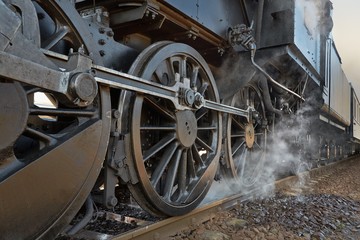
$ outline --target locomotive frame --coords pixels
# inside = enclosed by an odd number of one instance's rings
[[[269,136],[281,128],[280,119],[290,118],[307,104],[312,108],[307,114],[316,116],[307,133],[294,140],[297,147],[301,146],[301,156],[313,166],[357,151],[359,139],[355,133],[356,110],[359,106],[357,97],[344,75],[339,81],[334,71],[341,72],[341,61],[331,37],[331,2],[327,0],[274,2],[262,0],[220,1],[133,0],[35,0],[0,0],[0,129],[5,137],[0,139],[0,223],[0,231],[4,239],[24,238],[35,239],[49,239],[63,231],[86,200],[87,211],[91,211],[93,199],[111,209],[117,204],[117,185],[126,185],[141,207],[152,214],[159,216],[182,215],[192,210],[203,200],[216,174],[231,179],[236,179],[243,188],[251,188],[259,177],[267,160]],[[334,88],[340,82],[344,86],[343,99],[348,108],[345,112],[329,97],[340,98]],[[86,218],[66,232],[71,234],[79,230],[89,220]],[[47,105],[38,104],[37,99],[39,95],[47,97]],[[307,17],[314,13],[318,16],[312,20]],[[341,135],[336,140],[331,134]],[[14,226],[22,231],[14,232]],[[316,151],[310,150],[313,144]]]

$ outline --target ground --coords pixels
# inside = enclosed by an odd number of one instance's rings
[[[234,208],[221,212],[209,221],[202,224],[193,225],[188,229],[174,234],[170,239],[179,240],[205,239],[210,240],[228,240],[233,239],[256,240],[307,239],[311,240],[334,239],[360,239],[360,158],[355,158],[351,160],[342,162],[334,167],[308,174],[301,178],[301,187],[298,182],[286,187],[282,187],[268,195],[241,203]]]

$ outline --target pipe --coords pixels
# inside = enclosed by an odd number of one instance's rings
[[[303,96],[304,94],[308,83],[309,75],[306,74],[306,79],[305,80],[304,87],[303,87],[301,95]]]
[[[259,80],[259,84],[262,90],[263,94],[265,109],[267,109],[269,111],[281,116],[282,115],[282,111],[278,110],[279,109],[274,108],[271,102],[271,99],[269,91],[268,84],[266,78],[262,77]]]
[[[263,69],[258,65],[255,63],[254,58],[256,50],[256,48],[252,48],[251,51],[251,61],[254,66],[261,72],[265,75],[268,80],[277,86],[284,90],[300,99],[300,100],[305,101],[305,99],[303,97],[289,89],[277,82]]]
[[[85,202],[86,212],[82,220],[75,225],[70,229],[67,232],[68,235],[73,235],[75,234],[87,225],[88,223],[92,218],[94,212],[93,203],[91,196],[92,195],[89,195]]]
[[[250,22],[247,9],[246,4],[244,0],[240,0],[240,5],[242,12],[243,17],[244,15],[244,19],[247,26],[251,25],[250,24]]]
[[[263,15],[264,11],[264,0],[259,0],[258,7],[257,15],[256,30],[255,38],[257,42],[257,43],[260,47],[261,36],[262,26]]]

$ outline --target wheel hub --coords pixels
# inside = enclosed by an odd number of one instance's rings
[[[181,144],[185,147],[189,147],[194,144],[195,140],[197,136],[197,120],[193,112],[188,110],[184,110],[186,111],[178,111],[176,114],[176,118],[177,126],[176,130],[177,132],[177,136]]]
[[[79,106],[86,106],[92,103],[98,93],[98,89],[97,84],[95,79],[91,74],[87,73],[79,73],[72,77],[72,78],[70,82],[70,91],[74,96],[76,100],[73,102]]]
[[[252,148],[255,140],[255,133],[254,129],[253,124],[250,123],[245,126],[245,138],[246,144],[248,148]]]
[[[0,83],[0,131],[2,135],[7,137],[0,137],[0,152],[6,148],[10,147],[22,133],[24,131],[27,121],[28,112],[29,112],[26,94],[25,92],[19,83]]]

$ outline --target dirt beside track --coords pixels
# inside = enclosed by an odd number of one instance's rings
[[[211,220],[204,223],[191,226],[190,228],[175,234],[170,238],[177,240],[184,239],[188,240],[197,239],[215,240],[240,239],[251,240],[256,239],[260,240],[303,239],[315,240],[322,239],[360,239],[360,156],[349,160],[314,171],[309,174],[301,174],[299,178],[291,184],[277,186],[277,190],[263,197],[244,202],[229,210],[218,213]]]

